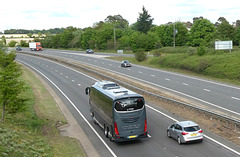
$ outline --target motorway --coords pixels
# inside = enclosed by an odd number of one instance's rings
[[[175,121],[178,120],[165,115],[157,106],[147,106],[148,127],[151,138],[132,142],[118,143],[113,143],[104,137],[103,131],[100,127],[94,124],[89,113],[88,96],[84,94],[85,88],[97,81],[96,79],[70,68],[42,58],[18,53],[17,56],[17,61],[33,69],[51,86],[58,96],[59,96],[75,118],[97,150],[100,156],[152,156],[175,157],[193,157],[191,156],[200,157],[209,157],[213,156],[224,157],[229,157],[240,156],[239,150],[237,146],[227,147],[220,143],[214,141],[210,138],[206,138],[212,134],[204,132],[207,136],[202,143],[197,143],[180,145],[172,139],[169,139],[166,135],[166,128]],[[177,82],[183,81],[187,84],[191,84],[187,82],[190,77],[179,75],[180,78],[176,78],[177,74],[168,73],[159,75],[158,71],[163,73],[163,71],[146,68],[139,66],[135,66],[131,68],[120,68],[120,63],[104,59],[99,55],[95,55],[89,56],[83,53],[81,54],[74,52],[70,54],[69,52],[56,50],[45,50],[42,52],[33,52],[52,56],[56,55],[61,56],[64,58],[71,58],[72,60],[94,64],[99,67],[110,68],[108,69],[120,73],[124,73],[133,77],[140,77],[137,79],[145,79],[154,83],[155,85],[154,79],[161,83],[164,79],[166,82],[175,80],[166,87],[170,89],[171,84],[177,85]],[[205,87],[208,88],[219,85],[214,83]],[[211,82],[196,79],[192,79],[210,84]],[[231,86],[223,85],[222,88],[231,88]],[[240,90],[235,87],[231,90],[234,94],[234,90]],[[151,70],[155,72],[154,74],[150,74]],[[198,88],[202,87],[202,85],[198,85]],[[175,75],[172,77],[168,76],[170,75]],[[233,95],[237,98],[238,95]],[[167,77],[170,80],[166,80]],[[143,78],[139,76],[144,76]]]
[[[240,87],[215,82],[199,78],[161,70],[154,69],[136,65],[130,68],[120,68],[120,62],[106,59],[102,56],[122,55],[120,54],[105,54],[103,53],[87,54],[84,52],[74,51],[52,50],[48,49],[41,52],[34,52],[42,55],[46,55],[50,56],[63,58],[86,64],[92,67],[96,67],[119,74],[123,75],[134,80],[138,80],[153,86],[159,88],[160,91],[165,91],[173,94],[179,97],[183,97],[202,105],[213,111],[218,110],[222,113],[226,115],[240,120]],[[26,49],[31,54],[30,50]]]

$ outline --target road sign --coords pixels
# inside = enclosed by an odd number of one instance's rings
[[[215,48],[216,50],[229,49],[230,53],[233,46],[232,41],[215,41]]]

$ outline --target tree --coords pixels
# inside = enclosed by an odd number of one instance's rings
[[[131,50],[136,49],[136,39],[138,35],[140,32],[135,31],[131,29],[127,29],[129,30],[126,30],[124,35],[120,38],[119,37],[120,47],[122,49],[126,49],[124,50],[128,49]]]
[[[106,49],[107,47],[107,42],[111,40],[113,41],[114,35],[114,25],[110,23],[104,23],[101,27],[101,29],[97,30],[96,33],[96,45],[98,49]]]
[[[33,34],[32,33],[29,33],[26,35],[30,37],[28,38],[31,38]]]
[[[21,40],[20,42],[20,46],[23,47],[28,47],[28,43],[24,40]]]
[[[234,35],[234,41],[233,39],[234,45],[235,45],[239,46],[240,44],[240,27],[238,27],[235,32]]]
[[[166,46],[164,40],[165,36],[164,38],[165,33],[165,29],[169,26],[167,25],[162,25],[158,26],[152,27],[150,31],[155,33],[157,37],[158,41],[157,43],[158,47],[157,45],[156,48],[159,48],[163,46]]]
[[[134,54],[137,61],[140,62],[144,61],[147,57],[147,55],[143,49],[138,49],[136,53],[135,51],[135,54]]]
[[[6,44],[6,39],[4,35],[3,34],[2,39],[3,44],[7,45]]]
[[[17,43],[18,42],[13,40],[9,42],[8,45],[10,47],[15,47]]]
[[[82,29],[78,29],[72,33],[74,37],[73,38],[70,43],[69,42],[70,47],[75,47],[76,48],[80,47],[81,37],[81,36],[83,32],[83,30]]]
[[[43,35],[42,34],[41,32],[38,32],[38,36],[39,38]]]
[[[239,28],[240,26],[240,20],[236,20],[236,24],[235,22],[236,28]]]
[[[201,16],[199,17],[194,17],[193,20],[193,24],[198,20],[200,20],[204,18]]]
[[[138,35],[136,39],[136,47],[137,49],[141,49],[147,51],[149,51],[155,48],[155,47],[157,40],[154,35],[154,34],[150,32],[147,34],[142,33],[138,34]]]
[[[121,15],[117,15],[111,16],[111,15],[107,17],[104,21],[107,23],[112,23],[114,26],[114,28],[127,28],[129,24],[127,20],[125,20]]]
[[[229,23],[224,17],[220,17],[218,21],[219,21],[219,25],[217,27],[216,31],[217,39],[222,40],[233,40],[235,30],[233,26],[229,24]]]
[[[154,19],[152,18],[151,17],[149,13],[148,15],[148,12],[143,5],[142,11],[144,12],[140,13],[139,14],[139,18],[137,20],[137,24],[136,26],[137,30],[141,32],[146,34],[151,28],[152,27],[152,23]]]
[[[189,40],[187,44],[187,45],[194,46],[198,46],[202,45],[205,46],[209,46],[213,40],[214,40],[216,31],[214,26],[209,20],[205,19],[199,19],[195,21],[190,31],[190,35]]]
[[[86,49],[89,48],[93,49],[95,48],[96,38],[95,40],[96,34],[96,30],[90,27],[88,28],[86,28],[81,36],[81,41],[80,43],[82,48]],[[88,42],[91,41],[90,43]]]
[[[18,97],[20,93],[26,89],[24,86],[24,82],[20,79],[22,73],[20,68],[14,60],[15,60],[16,54],[12,52],[8,54],[2,49],[0,49],[0,104],[3,108],[2,109],[2,116],[1,121],[4,122],[5,112],[7,110],[10,112],[15,112],[19,110],[19,109],[23,107],[23,99],[22,99]]]
[[[61,33],[60,39],[59,43],[60,41],[60,47],[64,48],[68,48],[70,47],[69,43],[71,42],[69,41],[72,41],[74,37],[73,34],[73,32],[77,30],[77,29],[71,26],[70,26],[66,28],[63,33]]]

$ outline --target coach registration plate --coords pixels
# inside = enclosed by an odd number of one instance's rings
[[[138,136],[136,135],[131,135],[133,136],[128,136],[128,138],[136,138]]]

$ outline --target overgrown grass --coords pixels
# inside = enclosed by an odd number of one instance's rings
[[[25,91],[20,97],[27,98],[26,105],[26,110],[15,113],[10,113],[6,112],[5,117],[5,122],[0,124],[0,156],[25,157],[45,157],[68,156],[86,156],[80,145],[77,140],[69,137],[65,137],[60,135],[57,127],[59,123],[66,124],[66,120],[56,105],[55,101],[53,100],[51,96],[38,79],[37,79],[27,70],[23,68],[23,76],[30,88]],[[2,112],[1,108],[0,112]]]

